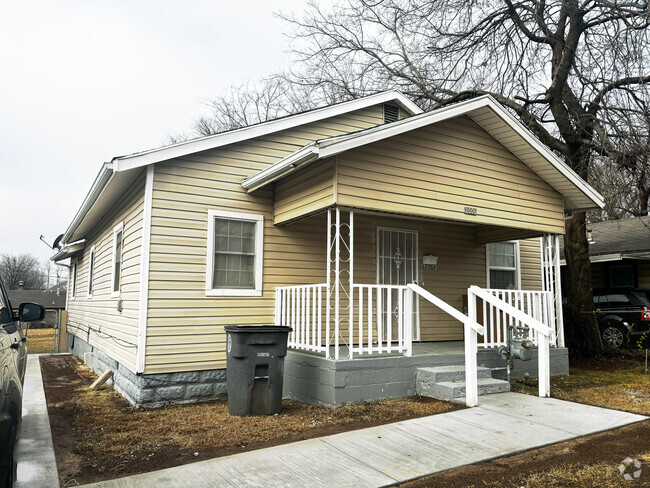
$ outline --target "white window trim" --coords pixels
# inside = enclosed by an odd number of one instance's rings
[[[264,218],[263,215],[215,210],[208,210],[208,228],[205,290],[206,296],[262,296],[262,290]],[[254,270],[255,276],[255,285],[253,289],[244,289],[212,288],[214,268],[214,224],[215,218],[221,218],[255,222],[255,266]]]
[[[95,263],[95,244],[90,248],[88,266],[89,266],[88,271],[87,297],[88,298],[93,298],[93,291],[92,282],[94,278],[94,270],[93,270]]]
[[[75,259],[71,261],[71,278],[70,299],[75,299],[76,298],[78,275],[78,261],[75,257]]]
[[[118,289],[114,290],[115,273],[116,253],[117,236],[120,231],[122,232],[122,240],[120,262],[120,282],[121,282],[122,274],[123,260],[122,262],[123,254],[123,247],[124,239],[123,226],[123,222],[119,222],[113,229],[112,247],[111,272],[111,279],[110,283],[111,297],[114,298],[119,298],[121,294],[121,283],[118,283]]]
[[[515,289],[520,290],[521,288],[521,272],[520,249],[520,242],[517,240],[509,240],[505,241],[499,241],[503,242],[515,243],[515,278],[516,280]],[[490,277],[490,269],[512,271],[511,267],[490,266],[490,254],[488,249],[489,245],[487,243],[485,247],[486,253],[486,278],[487,288],[490,289],[491,288]]]

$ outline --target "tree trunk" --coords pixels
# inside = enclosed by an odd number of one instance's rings
[[[576,357],[587,358],[595,356],[602,352],[602,345],[594,314],[588,313],[594,310],[593,301],[591,268],[589,258],[589,245],[587,241],[585,212],[574,214],[571,219],[566,220],[566,232],[564,241],[566,265],[566,289],[563,293],[567,299],[567,303],[565,307],[565,340],[571,356]]]

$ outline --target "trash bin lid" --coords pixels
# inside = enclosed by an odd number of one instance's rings
[[[263,333],[267,332],[271,333],[276,332],[291,332],[293,329],[287,326],[267,325],[244,326],[238,325],[228,325],[223,327],[227,332],[232,333]]]

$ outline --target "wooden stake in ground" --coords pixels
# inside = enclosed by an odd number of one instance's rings
[[[94,382],[90,385],[89,389],[92,391],[97,390],[110,378],[114,375],[112,370],[107,370]]]

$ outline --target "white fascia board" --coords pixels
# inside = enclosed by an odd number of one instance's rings
[[[399,91],[388,91],[362,98],[278,119],[231,131],[182,142],[173,145],[125,156],[117,157],[113,159],[116,171],[122,171],[180,157],[201,151],[208,150],[302,125],[369,107],[381,103],[396,102],[413,115],[422,113],[422,110]]]
[[[86,215],[98,199],[115,172],[112,163],[108,162],[103,164],[102,167],[81,206],[65,233],[62,239],[62,242],[67,243],[66,242],[83,220]]]
[[[580,191],[592,201],[601,208],[605,207],[603,197],[557,157],[522,124],[494,99],[489,94],[479,97],[445,107],[386,125],[368,129],[360,132],[356,135],[343,135],[318,141],[320,147],[319,159],[330,157],[345,151],[424,127],[439,122],[468,114],[474,110],[489,106],[498,118],[511,128],[557,170],[565,176]]]
[[[619,253],[612,253],[610,254],[598,255],[592,256],[591,255],[589,259],[591,263],[608,262],[617,261],[621,261],[625,256]],[[566,259],[560,259],[560,265],[562,266],[566,265]]]
[[[300,166],[319,159],[319,148],[316,142],[302,148],[286,157],[264,170],[246,179],[242,183],[242,187],[249,193],[278,179],[295,170]]]

